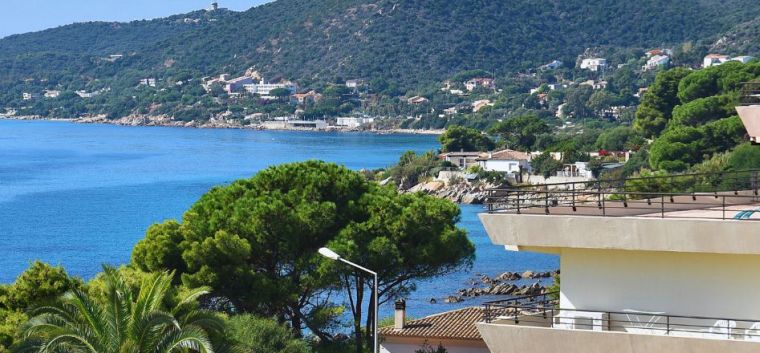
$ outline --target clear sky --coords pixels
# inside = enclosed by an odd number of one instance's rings
[[[0,38],[13,34],[31,32],[76,22],[97,21],[126,21],[162,17],[210,7],[211,0],[0,0]],[[271,0],[219,0],[220,6],[238,11],[245,10]]]

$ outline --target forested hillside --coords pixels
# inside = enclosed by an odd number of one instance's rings
[[[30,34],[13,36],[0,40],[0,64],[4,70],[3,81],[50,74],[48,70],[78,73],[92,64],[90,56],[118,52],[132,53],[137,57],[124,66],[143,71],[161,71],[169,59],[177,67],[211,74],[229,67],[240,71],[254,65],[267,75],[281,75],[294,79],[332,79],[337,76],[371,78],[380,77],[407,87],[444,78],[464,69],[511,70],[530,67],[558,58],[571,62],[587,47],[603,46],[624,47],[643,47],[701,39],[726,32],[736,24],[748,21],[760,15],[760,3],[752,0],[704,1],[677,0],[673,1],[652,0],[634,1],[601,0],[590,3],[576,0],[510,1],[378,0],[280,0],[200,25],[183,23],[182,18],[204,16],[199,13],[165,19],[118,24],[98,23],[79,24]],[[69,67],[55,65],[47,70],[43,64],[62,55],[71,63]]]

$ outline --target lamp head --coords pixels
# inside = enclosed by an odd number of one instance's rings
[[[340,255],[339,255],[330,249],[325,247],[321,247],[318,251],[319,254],[332,260],[336,261],[340,259]]]

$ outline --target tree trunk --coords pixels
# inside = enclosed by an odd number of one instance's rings
[[[356,353],[362,353],[363,349],[363,339],[361,323],[362,315],[362,305],[364,290],[364,281],[361,277],[357,276],[355,281],[357,294],[355,303],[356,309],[354,313],[354,327],[356,338]]]

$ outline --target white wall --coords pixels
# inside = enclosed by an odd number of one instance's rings
[[[527,161],[491,160],[487,160],[485,161],[479,161],[480,165],[484,170],[489,171],[507,172],[514,173],[520,173],[520,165],[522,164],[524,169],[527,171]]]
[[[561,250],[561,307],[578,309],[620,311],[627,309],[665,313],[674,315],[718,317],[740,319],[760,319],[760,277],[757,272],[760,268],[760,255],[736,255],[630,251],[573,249],[566,248]]]

